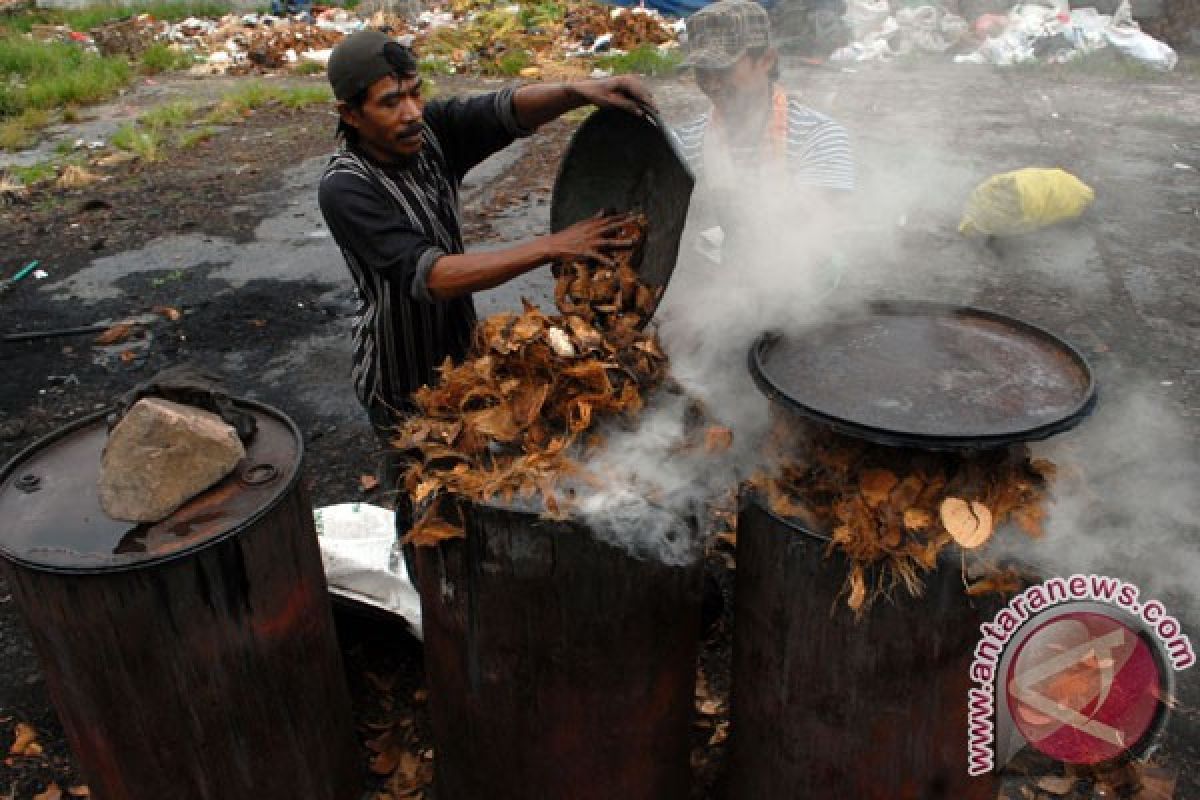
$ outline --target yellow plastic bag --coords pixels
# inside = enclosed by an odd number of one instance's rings
[[[1026,233],[1054,224],[1079,217],[1094,201],[1094,191],[1076,177],[1061,169],[1027,168],[992,176],[977,187],[968,200],[959,229],[961,234],[1002,236]]]

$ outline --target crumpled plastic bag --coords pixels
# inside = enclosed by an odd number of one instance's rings
[[[1178,62],[1178,54],[1167,44],[1158,40],[1135,27],[1122,27],[1112,26],[1104,32],[1109,44],[1126,56],[1154,69],[1165,72],[1173,70]]]
[[[1004,236],[1022,234],[1079,217],[1094,201],[1094,191],[1076,177],[1061,169],[1027,168],[990,177],[976,188],[968,200],[959,229],[965,235]]]
[[[106,419],[110,432],[138,401],[147,397],[156,397],[212,412],[234,428],[243,443],[249,442],[256,433],[257,421],[251,412],[241,409],[227,391],[220,377],[199,367],[189,364],[182,364],[165,369],[127,392],[116,402],[114,412]]]

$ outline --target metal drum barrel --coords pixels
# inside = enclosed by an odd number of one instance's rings
[[[842,585],[851,566],[841,554],[826,555],[828,539],[773,514],[752,495],[745,495],[738,523],[731,737],[731,800],[782,798],[886,800],[994,800],[999,786],[992,777],[972,778],[967,775],[967,718],[970,662],[983,624],[999,609],[995,601],[966,597],[956,564],[928,574],[923,598],[898,597],[895,603],[879,601],[859,621],[846,606]]]
[[[673,800],[689,797],[689,750],[700,621],[702,561],[682,568],[640,559],[596,539],[584,525],[573,521],[545,521],[536,514],[479,505],[464,505],[466,538],[417,549],[417,566],[436,757],[437,800]]]
[[[361,773],[346,686],[309,504],[300,479],[302,440],[294,424],[280,412],[260,404],[241,402],[256,417],[258,429],[236,471],[159,523],[139,525],[113,520],[100,509],[96,486],[107,433],[103,415],[92,416],[47,437],[14,459],[0,474],[0,548],[6,563],[6,577],[26,619],[58,715],[95,798],[113,800],[167,797],[189,800],[356,800],[361,792]]]

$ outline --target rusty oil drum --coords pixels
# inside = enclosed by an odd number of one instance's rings
[[[161,797],[189,800],[354,800],[361,794],[361,774],[346,685],[310,508],[300,478],[303,445],[295,423],[269,406],[242,401],[259,426],[235,472],[158,524],[137,526],[111,519],[100,508],[96,487],[107,431],[103,414],[86,418],[45,438],[15,458],[0,474],[0,545],[6,577],[26,619],[58,717],[96,800],[139,800]]]
[[[642,560],[599,540],[580,522],[543,520],[536,514],[479,505],[464,506],[466,538],[417,549],[417,566],[436,757],[437,800],[679,800],[689,796],[689,752],[700,623],[702,561],[683,567]]]
[[[826,555],[828,539],[771,513],[752,493],[743,494],[738,524],[731,710],[730,800],[781,798],[880,800],[995,800],[999,786],[993,777],[969,777],[967,771],[969,669],[982,624],[992,618],[1001,605],[993,599],[966,597],[958,564],[950,562],[926,576],[925,596],[914,599],[901,590],[893,603],[880,599],[859,621],[846,606],[843,584],[851,566],[841,554]]]

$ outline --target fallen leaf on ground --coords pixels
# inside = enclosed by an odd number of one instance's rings
[[[378,479],[371,475],[364,475],[360,475],[359,481],[363,490],[368,491],[375,489],[378,485]]]
[[[117,344],[128,339],[135,329],[135,324],[128,322],[121,322],[111,326],[96,338],[95,344],[104,346]]]
[[[15,739],[9,750],[9,754],[22,756],[33,755],[41,755],[41,748],[37,741],[38,736],[36,731],[32,726],[22,722],[15,725]],[[37,748],[37,753],[32,753],[28,751],[32,748]]]
[[[152,308],[152,312],[160,315],[172,322],[179,321],[182,317],[182,313],[179,309],[169,306],[156,306]]]

